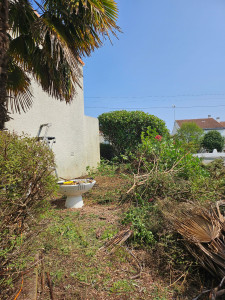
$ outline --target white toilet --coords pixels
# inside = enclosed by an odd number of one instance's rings
[[[59,192],[64,195],[67,196],[65,206],[68,208],[81,208],[84,204],[82,198],[82,194],[86,192],[92,188],[96,182],[95,180],[89,179],[75,179],[67,182],[63,181],[59,181],[58,183],[60,187]]]

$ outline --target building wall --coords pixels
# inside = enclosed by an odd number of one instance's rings
[[[225,136],[225,129],[212,129],[208,130],[204,129],[204,133],[207,133],[213,130],[215,130],[219,132],[224,138]]]
[[[178,129],[180,128],[176,121],[175,120],[174,125],[172,132],[172,135],[175,135],[176,134]]]
[[[86,160],[86,166],[94,167],[98,167],[97,166],[100,161],[100,150],[99,131],[99,123],[97,118],[89,117],[90,116],[85,116],[85,133],[86,131],[85,138]]]
[[[77,91],[77,95],[70,105],[54,99],[43,92],[40,86],[35,82],[32,83],[33,88],[34,102],[32,107],[27,113],[15,114],[11,115],[14,119],[6,123],[6,127],[11,131],[14,131],[20,134],[23,132],[27,133],[31,136],[37,136],[38,131],[40,124],[50,123],[52,124],[48,132],[48,136],[53,136],[56,138],[56,142],[52,148],[55,154],[58,175],[63,178],[70,179],[81,176],[86,174],[86,166],[95,167],[100,160],[99,147],[99,141],[97,137],[99,133],[98,123],[97,119],[84,116],[84,105],[83,90],[79,88]],[[44,134],[44,130],[43,130],[41,135]]]

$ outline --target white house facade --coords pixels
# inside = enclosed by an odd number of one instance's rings
[[[225,137],[225,122],[220,121],[220,118],[215,118],[217,119],[212,118],[209,114],[208,118],[196,119],[189,119],[179,120],[175,120],[174,125],[172,132],[172,136],[176,134],[178,129],[185,123],[194,123],[203,129],[204,133],[211,132],[209,131],[215,130],[221,133],[222,136]]]
[[[77,87],[77,94],[70,104],[65,103],[48,96],[36,82],[32,83],[33,90],[34,102],[32,107],[28,112],[19,114],[13,114],[10,116],[14,119],[7,122],[6,126],[9,131],[14,131],[19,134],[26,133],[33,137],[37,136],[40,125],[50,123],[51,125],[48,131],[48,136],[55,137],[56,141],[52,148],[55,155],[58,176],[65,179],[71,179],[85,175],[87,166],[95,168],[100,161],[99,136],[99,128],[98,119],[90,117],[84,115],[84,100],[83,89]],[[83,79],[81,79],[82,85],[83,87]]]

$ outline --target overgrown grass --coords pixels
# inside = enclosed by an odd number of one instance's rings
[[[64,298],[69,294],[72,299],[80,298],[85,299],[84,290],[91,294],[93,299],[101,294],[110,299],[117,299],[126,295],[132,299],[170,299],[174,297],[185,300],[192,282],[197,282],[197,288],[200,280],[204,283],[206,279],[205,275],[185,247],[179,235],[174,229],[170,216],[178,215],[187,206],[199,205],[207,207],[219,199],[224,199],[225,183],[225,171],[222,161],[217,161],[206,167],[196,160],[182,162],[181,167],[176,161],[182,159],[183,154],[176,158],[177,151],[173,144],[169,144],[169,149],[151,149],[152,145],[145,144],[145,157],[132,155],[132,160],[125,164],[103,162],[94,173],[90,170],[89,176],[97,178],[97,184],[89,193],[85,194],[85,204],[88,210],[71,210],[50,208],[42,213],[36,220],[36,224],[29,231],[33,233],[30,239],[24,239],[22,246],[27,249],[18,254],[16,262],[16,270],[25,270],[34,263],[35,254],[40,252],[44,259],[45,270],[49,272],[59,299]],[[124,247],[117,247],[114,253],[99,252],[106,241],[116,235],[123,225],[130,225],[133,234]],[[160,284],[156,279],[150,288],[143,278],[150,274],[153,269],[158,271],[156,277],[163,278],[164,283]],[[140,267],[149,266],[148,274],[139,274],[141,282],[131,278],[140,271]],[[145,253],[144,259],[135,258],[126,250],[127,246],[134,251]],[[133,177],[134,173],[139,176],[149,175],[138,180]],[[169,154],[169,163],[165,168],[165,161]],[[160,162],[156,155],[151,155],[153,150],[157,152]],[[10,286],[10,277],[8,277],[6,282]],[[17,243],[22,242],[19,234]],[[136,183],[131,190],[126,192]],[[146,150],[147,145],[151,148]],[[92,205],[95,209],[91,210]]]

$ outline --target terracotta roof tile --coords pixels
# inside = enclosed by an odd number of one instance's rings
[[[225,126],[225,121],[221,121],[220,123],[224,128]]]
[[[211,118],[207,118],[203,119],[192,119],[180,120],[176,120],[176,121],[180,128],[182,124],[185,123],[192,123],[190,122],[197,124],[200,128],[205,129],[210,129],[225,128],[225,127],[225,122],[218,122],[215,119]]]

